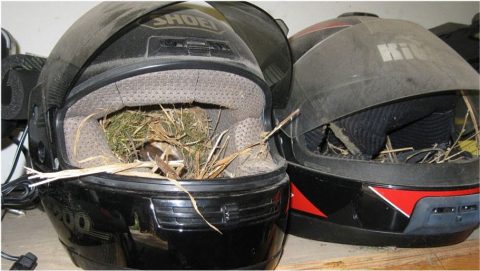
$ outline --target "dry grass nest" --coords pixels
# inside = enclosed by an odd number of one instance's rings
[[[200,165],[205,163],[207,150],[213,148],[209,136],[209,120],[205,112],[198,107],[177,108],[168,108],[158,107],[156,108],[149,108],[127,109],[111,114],[100,120],[101,125],[105,133],[107,141],[115,156],[123,163],[131,163],[135,161],[153,161],[160,159],[167,163],[173,160],[178,162],[178,166],[172,169],[178,177],[191,178],[198,178]],[[164,172],[164,174],[172,174],[172,172]]]
[[[224,137],[227,131],[215,131],[221,113],[221,109],[217,119],[212,122],[205,110],[197,106],[190,105],[170,106],[172,107],[155,106],[133,109],[126,109],[109,115],[99,121],[105,133],[107,141],[115,156],[123,163],[132,163],[136,161],[153,161],[157,166],[155,172],[163,176],[179,179],[201,179],[218,177],[225,173],[218,167],[231,162],[229,158],[224,162],[226,146],[229,140],[228,136]],[[221,169],[225,169],[228,164]]]
[[[464,101],[466,105],[467,111],[463,119],[458,120],[462,125],[457,137],[449,146],[442,146],[435,144],[429,148],[416,150],[412,147],[407,147],[394,149],[388,136],[387,135],[385,147],[377,156],[372,159],[377,162],[383,163],[387,162],[392,163],[397,163],[408,162],[410,159],[418,161],[415,163],[421,163],[436,164],[468,159],[472,157],[476,157],[480,156],[480,133],[478,125],[479,121],[475,116],[473,105],[463,92],[461,92]],[[327,153],[348,157],[352,157],[352,153],[344,146],[336,146],[327,142]],[[401,161],[396,155],[403,153],[407,153],[406,158]],[[466,128],[469,123],[473,128],[473,132],[468,133]]]

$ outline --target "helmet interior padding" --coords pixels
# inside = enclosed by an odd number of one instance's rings
[[[339,148],[343,147],[347,149],[351,158],[364,159],[370,160],[378,156],[385,147],[388,136],[394,149],[407,148],[420,149],[431,148],[435,146],[447,147],[454,134],[454,111],[458,98],[454,92],[440,95],[427,96],[414,99],[408,99],[371,108],[358,112],[317,128],[305,134],[305,143],[308,149],[314,152],[325,153],[325,146],[330,143]]]
[[[456,94],[450,94],[438,95],[406,100],[376,107],[356,113],[336,121],[331,124],[332,130],[339,139],[348,138],[351,143],[345,144],[350,151],[354,154],[361,154],[371,158],[377,155],[385,146],[386,139],[389,134],[394,148],[412,147],[416,149],[427,148],[431,147],[435,144],[448,143],[453,131],[453,121],[454,117],[453,113],[456,102]]]
[[[96,166],[119,162],[108,145],[104,132],[98,120],[113,112],[118,111],[126,107],[135,107],[151,105],[180,104],[194,104],[213,105],[204,107],[210,119],[214,120],[220,116],[216,130],[217,134],[227,129],[230,139],[226,148],[226,156],[260,140],[264,128],[263,117],[265,102],[264,94],[260,86],[247,78],[234,74],[220,71],[196,69],[181,69],[147,73],[131,77],[112,83],[94,91],[81,98],[68,109],[64,121],[64,130],[68,159],[73,166],[82,167]],[[255,147],[252,153],[237,158],[227,169],[236,177],[272,171],[278,167],[273,160],[271,155],[256,155],[260,148]],[[220,115],[217,110],[222,110]]]

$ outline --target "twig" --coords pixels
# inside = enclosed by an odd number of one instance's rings
[[[208,226],[220,234],[223,235],[223,233],[216,227],[207,220],[202,214],[198,208],[195,198],[191,195],[189,191],[184,188],[177,180],[166,177],[165,179],[169,180],[171,182],[179,189],[184,192],[188,195],[193,206],[198,215],[201,217]]]
[[[444,150],[440,148],[432,147],[433,148],[428,148],[419,150],[414,152],[414,153],[406,157],[405,162],[406,162],[412,158],[422,153],[428,153],[427,155],[434,151],[439,152],[443,154],[444,152]]]
[[[424,163],[432,153],[430,150],[419,163]],[[436,142],[433,147],[433,148],[437,148],[438,144]]]
[[[465,131],[465,129],[467,121],[469,115],[469,111],[468,110],[465,116],[464,122],[462,126],[462,128],[457,138],[449,149],[448,147],[445,153],[444,156],[445,157],[447,157],[449,154],[457,144],[459,141],[461,137]]]
[[[176,123],[173,118],[164,108],[160,103],[159,105],[161,109],[164,113],[168,120],[172,123],[176,130],[177,130],[177,126]]]
[[[214,136],[219,123],[220,118],[222,111],[222,110],[220,107],[215,124],[212,130],[212,137],[209,139],[211,140],[213,139],[213,135]]]
[[[478,120],[474,110],[473,107],[472,103],[469,98],[462,89],[460,92],[465,103],[467,108],[468,112],[470,112],[470,117],[473,123],[473,125],[477,135],[476,139],[477,145],[478,147],[480,144],[480,137],[479,130],[480,132],[479,125],[479,120]]]
[[[83,169],[77,169],[67,170],[49,173],[42,173],[33,169],[26,167],[27,171],[27,174],[34,174],[27,178],[32,179],[36,179],[38,178],[46,180],[35,183],[28,186],[33,187],[37,186],[57,180],[62,179],[67,179],[100,173],[116,173],[130,169],[134,168],[145,167],[153,167],[155,163],[151,162],[137,162],[135,163],[125,164],[121,163],[113,164],[105,166]],[[204,220],[206,224],[214,230],[223,235],[223,233],[219,229],[209,222],[206,219],[201,213],[198,208],[196,201],[192,195],[176,180],[171,178],[165,177],[161,177],[171,182],[179,189],[187,194],[195,210],[200,217]],[[147,172],[146,176],[151,176]],[[127,175],[133,175],[131,174],[124,174]]]
[[[290,114],[283,120],[271,131],[266,135],[264,137],[262,140],[263,144],[264,143],[274,134],[280,129],[288,123],[293,120],[293,118],[300,114],[300,109],[297,109]]]
[[[208,165],[213,155],[218,147],[219,143],[220,145],[221,140],[226,133],[228,132],[228,129],[219,134],[219,135],[207,158],[207,159],[201,171],[200,170],[200,175],[203,176]]]
[[[216,153],[212,159],[212,163],[209,164],[206,168],[205,172],[202,173],[204,174],[199,175],[199,178],[203,178],[207,172],[211,169],[212,164],[215,164],[218,160],[220,157],[224,157],[226,151],[226,147],[230,139],[230,136],[228,135],[225,140],[223,144],[220,148],[220,150],[217,154]],[[208,175],[210,175],[209,173]]]
[[[167,177],[170,175],[174,177],[175,178],[179,178],[178,174],[164,161],[157,155],[155,158],[155,162],[158,167],[165,175]]]
[[[401,148],[388,150],[384,150],[380,152],[380,154],[384,154],[400,152],[415,150],[414,149],[413,147],[404,147],[406,148]]]
[[[393,149],[390,138],[388,135],[386,138],[386,145],[387,151],[390,151],[387,153],[392,163],[398,163],[398,160],[396,156],[395,152],[392,152]]]
[[[437,162],[439,163],[443,163],[443,162],[451,160],[452,158],[457,156],[465,152],[466,151],[462,150],[450,156],[446,157],[441,161]]]
[[[207,174],[207,178],[214,178],[218,176],[225,168],[239,156],[251,151],[252,148],[258,145],[265,144],[272,135],[274,134],[289,122],[296,116],[297,116],[301,110],[297,109],[288,116],[277,125],[272,131],[267,134],[259,141],[248,145],[235,153],[231,154],[228,156],[214,163],[213,166],[214,170]]]
[[[327,146],[332,149],[332,150],[335,154],[339,154],[335,151],[339,151],[341,155],[348,155],[349,153],[350,152],[346,149],[343,149],[339,147],[336,146],[328,141],[328,138],[327,140]]]
[[[232,154],[225,158],[219,161],[214,164],[214,170],[210,172],[207,176],[207,178],[215,178],[232,162],[239,156],[246,153],[250,151],[251,148],[246,148],[248,149],[243,149],[242,151]]]
[[[77,169],[73,169],[54,172],[43,173],[35,170],[31,168],[25,167],[28,175],[33,175],[28,177],[28,179],[45,179],[45,180],[29,185],[29,187],[34,187],[51,182],[57,180],[63,179],[67,179],[84,176],[100,173],[115,173],[127,170],[134,168],[139,168],[146,167],[150,168],[153,167],[153,162],[136,162],[127,164],[123,163],[116,163],[108,165],[96,167]]]

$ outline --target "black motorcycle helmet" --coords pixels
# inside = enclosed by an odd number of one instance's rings
[[[216,2],[205,5],[195,3],[109,2],[100,4],[83,16],[65,33],[48,58],[30,98],[29,143],[34,167],[42,172],[93,166],[116,161],[98,121],[108,114],[125,108],[159,104],[168,105],[196,103],[210,115],[219,116],[218,129],[228,129],[231,138],[225,152],[232,152],[258,140],[261,132],[270,130],[271,102],[270,91],[290,81],[291,63],[287,39],[276,21],[263,11],[250,4]],[[203,216],[223,233],[218,233],[208,226],[194,210],[188,196],[169,181],[156,178],[99,174],[51,183],[40,188],[42,203],[59,236],[75,264],[86,269],[126,268],[145,269],[192,269],[274,268],[281,254],[289,200],[289,188],[285,161],[278,154],[274,144],[270,144],[267,156],[229,165],[236,175],[207,181],[181,180],[182,186],[192,194]],[[107,159],[85,159],[100,156]],[[221,107],[224,112],[216,114]]]
[[[278,109],[274,109],[275,118],[280,119],[293,109],[300,108],[301,113],[276,140],[289,164],[287,171],[292,180],[292,194],[289,232],[312,239],[364,245],[429,246],[450,244],[462,241],[479,225],[479,166],[478,151],[458,150],[458,143],[468,139],[475,146],[476,124],[478,128],[478,103],[479,75],[453,50],[434,35],[418,25],[407,21],[383,19],[371,15],[357,16],[347,15],[311,26],[290,38],[294,64],[291,93],[281,95],[289,98],[277,102]],[[474,121],[469,120],[461,133],[466,110],[464,99],[471,108],[470,113]],[[436,158],[443,153],[456,154],[451,160]],[[448,150],[455,143],[455,151]]]

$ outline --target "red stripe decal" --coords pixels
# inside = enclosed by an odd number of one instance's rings
[[[332,20],[324,22],[318,23],[309,27],[308,27],[292,36],[290,39],[295,39],[305,35],[311,33],[326,29],[333,28],[349,26],[353,25],[351,24],[340,21]]]
[[[297,210],[312,214],[323,217],[327,218],[327,216],[321,211],[304,196],[296,186],[292,183],[291,184],[291,208]]]
[[[457,196],[474,194],[478,194],[480,191],[479,187],[468,189],[463,190],[441,191],[425,191],[403,190],[393,189],[378,187],[370,187],[369,188],[378,195],[398,210],[408,217],[411,215],[417,202],[421,199],[427,197],[440,197]]]

